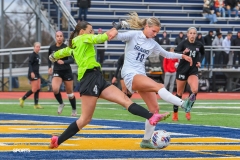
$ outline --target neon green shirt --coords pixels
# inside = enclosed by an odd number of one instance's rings
[[[94,48],[94,44],[97,44],[105,42],[107,39],[108,41],[108,37],[106,33],[103,34],[94,35],[92,34],[85,34],[75,37],[72,41],[72,48],[67,47],[57,51],[57,52],[54,53],[54,58],[59,59],[67,56],[71,56],[73,52],[73,54],[76,64],[77,62],[78,68],[78,80],[80,80],[83,76],[86,70],[88,69],[92,69],[95,67],[101,67],[99,63],[97,62],[95,57],[96,53]]]

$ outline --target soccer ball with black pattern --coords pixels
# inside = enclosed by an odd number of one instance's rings
[[[156,132],[155,130],[151,138],[151,142],[156,148],[161,149],[165,148],[170,144],[171,136],[170,138],[170,133],[164,130],[157,130]]]

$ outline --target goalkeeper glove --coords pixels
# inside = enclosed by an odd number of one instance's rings
[[[114,29],[115,28],[118,30],[124,28],[130,28],[130,25],[125,21],[120,21],[118,24],[115,22],[112,23]]]
[[[54,58],[53,53],[49,55],[49,60],[52,62],[56,62],[58,60]]]

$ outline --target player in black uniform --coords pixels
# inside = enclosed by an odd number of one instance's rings
[[[33,92],[34,94],[34,107],[35,109],[39,109],[43,108],[38,103],[39,93],[41,84],[41,80],[39,72],[39,67],[41,63],[41,60],[38,54],[39,53],[41,44],[39,42],[35,42],[34,45],[34,49],[33,53],[29,56],[29,63],[28,78],[30,82],[31,86],[31,90],[30,90],[21,98],[19,98],[21,108],[24,104],[24,100],[28,98]]]
[[[175,51],[189,56],[192,57],[193,63],[192,67],[188,64],[190,63],[183,59],[181,59],[177,69],[176,80],[177,88],[177,92],[176,96],[180,98],[182,98],[186,84],[188,83],[190,87],[192,93],[194,93],[196,98],[196,96],[198,91],[198,69],[201,65],[201,63],[205,53],[204,45],[200,42],[199,41],[195,41],[197,34],[197,29],[194,27],[190,27],[187,32],[187,39],[182,41],[175,49]],[[178,106],[173,106],[174,113],[172,119],[174,121],[178,121]],[[190,112],[186,112],[186,117],[189,121],[191,118]]]
[[[64,82],[68,98],[72,107],[72,116],[76,116],[77,115],[76,106],[76,101],[75,97],[73,93],[73,76],[70,64],[74,63],[74,61],[72,57],[70,56],[71,57],[67,57],[57,60],[59,61],[54,62],[54,68],[52,71],[52,63],[49,59],[48,65],[49,69],[48,68],[48,73],[51,75],[53,75],[52,82],[52,89],[54,93],[54,95],[56,99],[59,103],[58,112],[58,114],[61,114],[63,109],[64,105],[60,91],[60,87],[62,83],[63,82]],[[57,31],[59,32],[56,32],[56,44],[50,46],[49,51],[49,55],[57,51],[66,47],[67,47],[67,45],[63,43],[64,39],[63,34],[61,31]]]
[[[124,62],[124,54],[122,54],[119,58],[117,64],[117,68],[115,72],[114,77],[112,79],[112,84],[116,82],[119,71],[119,69],[120,71],[122,67]],[[122,90],[130,99],[132,95],[129,91],[128,91],[126,87],[122,77],[120,77],[120,82]]]

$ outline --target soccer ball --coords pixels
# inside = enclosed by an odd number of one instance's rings
[[[156,148],[161,149],[166,148],[170,143],[171,138],[170,137],[170,133],[166,132],[168,131],[162,130],[157,130],[156,132],[155,130],[151,138],[151,142]]]

